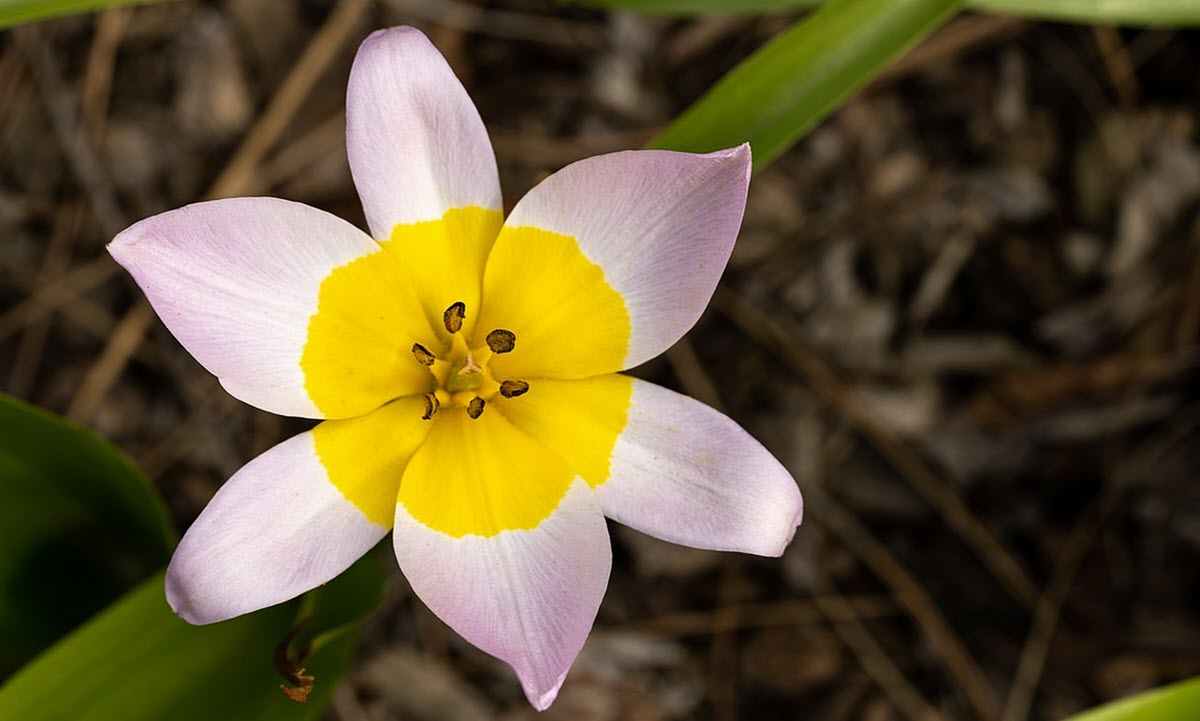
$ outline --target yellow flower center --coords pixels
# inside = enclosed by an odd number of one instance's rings
[[[378,250],[333,269],[322,282],[300,361],[306,389],[318,413],[329,419],[313,430],[314,450],[336,488],[372,522],[390,529],[399,502],[418,522],[452,537],[493,536],[506,530],[534,528],[550,514],[578,476],[595,488],[607,480],[612,450],[627,420],[633,389],[631,377],[607,374],[622,366],[630,348],[631,320],[624,298],[606,281],[603,270],[585,255],[573,237],[529,226],[504,227],[500,211],[470,207],[451,209],[442,218],[397,226]]]
[[[428,367],[435,382],[434,389],[424,395],[424,419],[428,420],[444,408],[463,408],[471,419],[476,419],[483,413],[488,401],[498,393],[505,398],[516,398],[528,391],[530,384],[518,379],[496,380],[489,370],[488,363],[493,356],[511,352],[515,349],[516,337],[512,332],[504,329],[493,329],[486,337],[484,345],[472,349],[461,331],[466,311],[466,305],[460,301],[448,307],[443,316],[443,323],[452,340],[447,358],[439,358],[420,343],[414,343],[411,350],[417,362]]]

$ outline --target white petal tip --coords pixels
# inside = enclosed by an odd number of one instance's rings
[[[376,238],[389,238],[396,225],[438,219],[449,209],[477,205],[500,210],[502,202],[494,154],[481,118],[459,79],[431,41],[417,28],[401,26],[376,30],[361,43],[352,66],[346,93],[347,152],[351,172],[362,202],[368,225]]]
[[[779,542],[773,545],[764,544],[761,555],[771,557],[781,557],[792,541],[803,519],[803,498],[789,474],[788,479],[791,483],[792,497],[781,503],[779,518],[784,522],[779,524]]]
[[[169,568],[165,580],[165,595],[167,603],[175,614],[188,623],[194,625],[206,625],[221,619],[206,618],[195,609],[188,594],[176,576]]]
[[[730,173],[730,179],[742,186],[743,191],[748,189],[753,169],[752,150],[749,142],[744,142],[740,145],[708,153],[701,156],[724,167],[723,172]]]
[[[529,702],[537,711],[542,712],[546,711],[556,699],[567,674],[565,670],[559,677],[553,686],[547,690],[543,691],[539,690],[533,683],[523,681],[522,684],[525,694]]]
[[[145,233],[141,232],[143,220],[119,232],[106,246],[107,251],[121,266],[126,266],[136,252],[137,247],[144,238]]]
[[[378,29],[369,34],[362,42],[359,51],[383,42],[423,42],[427,44],[431,44],[427,37],[418,29],[410,26],[397,26],[386,28]]]
[[[710,157],[724,160],[729,159],[743,163],[748,169],[752,162],[752,149],[749,142],[744,142],[739,145],[732,147],[712,152],[707,154]]]
[[[772,557],[781,557],[794,538],[795,534],[802,522],[803,510],[802,502],[797,494],[797,503],[795,511],[792,517],[792,521],[788,524],[786,533],[781,542],[772,550],[764,555]]]

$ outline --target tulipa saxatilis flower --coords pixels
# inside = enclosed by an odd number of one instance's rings
[[[166,597],[177,614],[193,624],[213,623],[282,602],[331,580],[392,531],[395,554],[416,595],[466,640],[513,666],[531,704],[542,710],[552,702],[593,623],[610,574],[611,552],[605,516],[662,539],[699,548],[778,556],[801,521],[802,499],[790,474],[731,419],[683,395],[618,373],[661,354],[697,321],[727,263],[742,217],[751,170],[748,145],[704,155],[630,150],[572,163],[539,184],[504,219],[495,159],[482,121],[458,79],[430,42],[414,28],[376,31],[362,43],[351,72],[347,96],[347,155],[372,235],[323,211],[277,198],[240,198],[194,204],[140,221],[113,240],[108,251],[131,273],[169,329],[233,396],[269,412],[325,420],[250,461],[223,486],[182,539],[166,574]]]

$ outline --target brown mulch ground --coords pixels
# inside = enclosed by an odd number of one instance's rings
[[[807,518],[784,559],[758,559],[681,549],[614,526],[615,568],[597,628],[547,719],[901,719],[1053,719],[1096,702],[1200,672],[1200,450],[1200,211],[1200,37],[1196,33],[1076,27],[966,15],[942,30],[755,179],[741,239],[714,305],[686,341],[636,373],[719,405],[754,432],[792,469],[806,496]],[[641,145],[733,64],[787,24],[791,18],[663,20],[550,7],[534,0],[498,2],[231,0],[175,3],[54,22],[0,35],[0,388],[86,423],[127,449],[157,481],[182,529],[234,469],[306,424],[256,411],[229,398],[148,312],[133,284],[103,253],[103,243],[132,220],[208,196],[273,194],[319,206],[364,225],[344,156],[342,104],[346,74],[357,42],[374,27],[405,23],[423,27],[462,76],[493,136],[509,206],[544,175],[581,156]],[[387,604],[364,634],[360,662],[328,715],[338,720],[534,718],[509,671],[446,630],[411,594],[397,570]]]

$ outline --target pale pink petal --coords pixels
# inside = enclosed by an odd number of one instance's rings
[[[221,489],[182,539],[169,567],[166,583],[168,601],[177,614],[191,623],[202,624],[220,621],[285,601],[334,578],[384,537],[389,529],[370,522],[327,479],[314,450],[311,434],[305,433],[282,443],[243,467]]]
[[[398,505],[394,533],[395,551],[402,569],[415,592],[430,609],[468,641],[514,667],[530,704],[542,711],[555,699],[569,668],[584,643],[596,615],[611,569],[611,550],[605,522],[590,487],[577,479],[550,517],[531,530],[507,530],[486,538],[471,534],[457,539],[434,530],[414,519],[402,505]]]
[[[700,548],[775,556],[781,555],[801,521],[803,504],[797,485],[787,470],[759,443],[731,419],[696,400],[647,382],[635,380],[628,420],[613,449],[609,479],[595,490],[606,516],[640,531],[674,543]]]
[[[330,421],[281,443],[251,461],[226,482],[182,538],[165,575],[167,600],[178,615],[194,624],[213,623],[286,601],[334,578],[387,535],[403,470],[428,431],[421,399],[401,399],[367,415],[351,419]]]
[[[317,310],[321,284],[333,269],[365,256],[383,252],[377,243],[355,227],[330,214],[302,204],[271,198],[238,198],[193,204],[140,221],[117,236],[107,247],[114,258],[129,271],[165,324],[187,350],[236,397],[259,408],[286,415],[314,417],[324,416],[306,390],[305,376],[300,363],[308,336],[310,319]],[[344,415],[366,412],[401,393],[385,394]],[[403,298],[411,298],[416,318],[423,318],[411,290]],[[355,369],[361,377],[379,369]],[[350,369],[356,360],[351,354],[345,361]],[[370,318],[363,318],[364,329],[370,330]],[[403,281],[407,277],[398,269],[394,274]]]
[[[363,42],[354,61],[347,92],[347,150],[353,178],[361,198],[369,226],[376,239],[389,239],[396,224],[440,219],[448,209],[473,206],[497,210],[503,208],[495,159],[484,125],[466,91],[440,53],[420,31],[406,26],[375,31]]]
[[[512,227],[531,226],[573,237],[584,255],[602,269],[606,282],[623,297],[631,322],[631,336],[623,367],[632,367],[663,352],[695,324],[708,303],[731,254],[744,211],[751,166],[750,146],[746,145],[705,155],[664,151],[626,151],[584,159],[566,167],[541,182],[518,203],[504,225]],[[519,279],[514,279],[511,292],[520,292]]]

